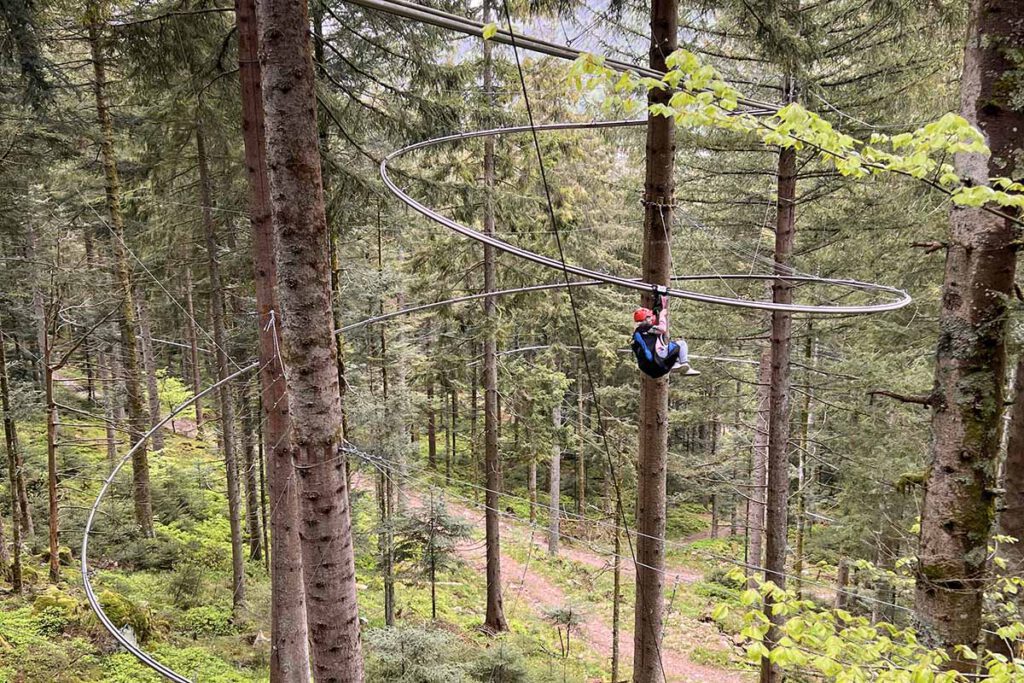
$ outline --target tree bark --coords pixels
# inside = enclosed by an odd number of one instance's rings
[[[354,563],[347,482],[347,463],[340,450],[344,437],[330,295],[330,264],[323,246],[328,240],[318,151],[313,69],[308,36],[309,17],[306,3],[281,0],[262,1],[258,17],[271,205],[277,243],[277,259],[280,301],[283,311],[281,348],[285,366],[293,438],[288,451],[297,473],[301,520],[300,532],[314,675],[318,683],[357,683],[363,679]]]
[[[666,523],[666,480],[669,418],[668,413],[668,377],[653,379],[641,374],[637,482],[636,605],[635,610],[633,683],[662,683],[665,675],[660,649],[663,626],[664,543]],[[643,279],[650,283],[668,285],[672,267],[670,246],[674,201],[674,122],[672,118],[648,115],[644,208]],[[677,48],[678,0],[652,0],[649,67],[661,71],[666,70],[665,58]],[[667,104],[671,93],[654,88],[648,95],[648,105]],[[650,308],[654,302],[651,294],[644,294],[640,305]]]
[[[242,412],[241,426],[241,446],[243,457],[243,470],[245,486],[246,510],[246,523],[249,540],[249,559],[258,561],[262,558],[263,550],[262,535],[260,525],[260,505],[258,491],[258,456],[253,439],[256,426],[247,383],[240,399],[240,408]]]
[[[561,449],[559,441],[559,432],[561,428],[561,404],[556,404],[552,409],[552,420],[554,433],[549,473],[549,521],[548,550],[550,555],[557,556],[559,547],[561,507],[560,501],[561,479]]]
[[[502,603],[499,509],[500,477],[500,458],[498,450],[499,423],[500,419],[497,388],[496,331],[496,297],[486,296],[483,304],[485,333],[484,350],[484,426],[485,446],[484,450],[485,484],[485,518],[487,601],[484,628],[493,634],[508,630]],[[495,145],[493,136],[484,137],[484,233],[493,237],[495,226],[493,189],[495,182]],[[493,70],[491,41],[483,41],[483,89],[487,102],[493,102]],[[488,294],[496,290],[495,250],[490,244],[484,244],[484,289]],[[483,0],[483,23],[491,22],[492,0]]]
[[[250,198],[249,211],[253,234],[254,279],[258,318],[261,406],[264,419],[263,440],[270,497],[271,652],[270,671],[272,683],[308,683],[310,679],[308,630],[301,546],[298,532],[299,512],[294,473],[291,463],[291,435],[284,367],[279,355],[280,309],[277,298],[277,274],[274,227],[272,222],[267,171],[261,76],[258,55],[257,0],[236,0],[243,139]]]
[[[535,458],[531,452],[528,464],[528,478],[527,483],[528,487],[529,507],[529,520],[531,524],[536,523],[537,493],[537,463]]]
[[[988,577],[987,547],[994,515],[994,481],[1002,427],[1007,301],[1012,297],[1016,256],[1016,229],[1011,221],[976,208],[955,208],[951,212],[951,237],[946,260],[936,362],[930,458],[922,507],[915,599],[917,617],[927,643],[950,650],[952,668],[967,672],[975,666],[952,650],[959,643],[975,649],[979,641],[983,593]],[[989,177],[1019,177],[1020,132],[1024,127],[1024,115],[1006,82],[1017,69],[1014,55],[1024,48],[1024,20],[1019,3],[1011,0],[972,0],[961,90],[961,115],[983,131],[992,156],[961,153],[954,160],[957,174],[972,184],[986,183]]]
[[[114,132],[105,93],[106,81],[105,60],[100,29],[100,10],[94,1],[90,6],[90,15],[87,28],[94,73],[93,87],[101,138],[100,148],[105,177],[105,192],[113,238],[118,286],[122,295],[121,312],[119,319],[122,361],[127,402],[129,428],[132,445],[137,444],[146,430],[146,412],[143,405],[141,384],[137,358],[136,325],[128,250],[125,240],[124,223],[121,207],[120,184],[114,148]],[[144,536],[153,537],[153,514],[147,450],[145,444],[141,444],[132,455],[133,491],[135,522]]]
[[[428,448],[428,465],[431,470],[436,472],[437,466],[436,422],[436,410],[434,402],[434,381],[432,377],[428,382],[426,391],[428,416],[427,434]]]
[[[147,306],[141,292],[136,291],[136,305],[139,324],[139,328],[144,371],[146,375],[148,410],[150,417],[149,426],[151,430],[161,421],[161,409],[156,370],[156,360],[154,354],[150,323],[147,311]],[[153,450],[161,450],[165,447],[162,430],[157,430],[151,435],[149,444]]]
[[[787,540],[789,472],[790,366],[790,350],[792,319],[791,313],[775,310],[771,317],[771,376],[769,396],[769,407],[765,535],[765,579],[780,587],[786,587],[785,564]],[[797,155],[795,149],[787,148],[779,151],[777,191],[778,201],[775,237],[775,273],[789,274],[794,241],[796,218]],[[778,627],[784,618],[771,612],[772,599],[769,594],[765,599],[765,610],[771,617],[773,625],[766,637],[765,645],[770,651],[781,637]],[[775,280],[772,285],[773,303],[790,304],[793,299],[792,284],[783,280]],[[782,680],[781,669],[764,657],[761,664],[761,683],[775,683]],[[783,80],[783,92],[787,102],[796,101],[796,83],[788,74]]]
[[[584,440],[585,436],[585,421],[583,387],[583,379],[580,373],[581,368],[577,367],[577,419],[578,443],[576,457],[576,513],[582,523],[585,513],[586,481],[585,450]]]
[[[616,514],[613,518],[614,529],[613,558],[612,628],[611,679],[611,683],[618,683],[619,679],[620,659],[621,600],[622,591],[621,586],[622,573],[621,550],[621,533],[618,526],[622,519],[622,514]]]
[[[106,445],[108,464],[111,470],[116,465],[117,457],[117,436],[115,428],[116,407],[116,380],[112,365],[112,355],[105,354],[101,348],[98,353],[98,373],[104,404],[105,428]]]
[[[46,407],[47,478],[48,506],[48,538],[49,560],[49,581],[56,584],[60,579],[59,550],[59,540],[58,478],[56,453],[58,433],[58,417],[54,394],[53,369],[50,364],[51,356],[50,339],[44,341],[43,370]]]
[[[224,291],[220,273],[216,229],[212,213],[212,200],[203,122],[197,115],[195,132],[199,178],[200,203],[202,207],[202,221],[210,282],[210,300],[214,334],[217,380],[222,382],[230,373],[230,362],[227,354],[226,311]],[[235,447],[235,411],[230,385],[224,384],[218,390],[220,410],[221,436],[225,466],[230,530],[231,536],[233,607],[236,613],[245,604],[245,566],[241,514],[241,503]]]
[[[12,524],[12,557],[10,565],[10,575],[13,591],[19,594],[22,590],[22,565],[21,561],[22,527],[21,512],[18,497],[18,442],[14,417],[11,409],[9,384],[5,351],[5,338],[2,328],[2,319],[0,319],[0,408],[3,414],[3,425],[7,460],[8,480],[10,488]]]
[[[808,387],[805,394],[800,429],[800,437],[797,452],[796,525],[796,531],[793,572],[796,593],[802,600],[802,578],[805,547],[806,519],[806,488],[809,484],[806,472],[808,455],[813,455],[814,450],[811,441],[811,431],[814,425],[813,402],[814,388],[810,384],[810,372],[804,374],[808,379]],[[809,320],[805,352],[805,361],[808,367],[812,367],[815,353],[815,343]]]
[[[194,395],[202,392],[201,367],[199,357],[197,327],[195,314],[193,276],[191,263],[186,263],[185,272],[185,282],[184,286],[187,316],[186,325],[186,333],[189,345],[189,350],[191,374],[191,381]],[[197,436],[202,437],[204,430],[204,419],[201,399],[196,399],[193,403],[195,416]]]
[[[1003,508],[999,517],[999,533],[1018,539],[1016,543],[1000,545],[1000,554],[1008,563],[1006,573],[1014,576],[1024,574],[1024,353],[1018,357],[1012,388],[1010,418],[1008,428],[1005,465]]]

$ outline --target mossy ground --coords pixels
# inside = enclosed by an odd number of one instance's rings
[[[164,451],[150,454],[156,538],[147,540],[133,534],[129,468],[119,475],[100,511],[90,546],[93,582],[111,617],[119,623],[130,623],[146,649],[164,664],[200,681],[268,681],[270,584],[263,561],[248,560],[245,606],[234,613],[231,606],[230,551],[223,469],[212,434],[201,440],[167,433]],[[27,543],[25,593],[15,596],[0,582],[0,680],[23,683],[72,681],[120,683],[161,680],[115,644],[88,609],[77,564],[86,514],[109,467],[102,428],[75,425],[69,418],[61,430],[67,446],[62,451],[61,543],[69,546],[74,557],[56,588],[46,583],[45,546],[45,448],[43,424],[28,422],[20,426],[37,523],[37,535]],[[444,651],[433,656],[463,664],[475,659],[500,658],[511,652],[529,681],[594,681],[606,679],[609,653],[595,651],[576,638],[569,656],[561,657],[557,631],[540,610],[507,590],[506,606],[511,632],[496,640],[479,631],[486,597],[483,573],[465,565],[439,579],[436,622],[431,621],[430,586],[420,578],[400,573],[396,589],[398,622],[404,627],[427,627],[447,634]],[[543,540],[542,530],[525,527],[505,535],[503,549],[513,560],[559,587],[571,604],[610,623],[612,583],[611,570],[587,565],[566,557],[552,558],[528,542]],[[366,631],[383,627],[382,580],[377,567],[376,506],[372,493],[357,492],[353,498],[360,608]],[[715,594],[680,584],[671,598],[667,642],[691,637],[709,611]],[[471,486],[428,472],[420,464],[415,470],[416,487],[428,481],[447,489],[450,499],[471,507],[479,492]],[[673,511],[669,534],[676,539],[705,525],[699,507],[686,506]],[[731,662],[730,655],[712,643],[688,643],[684,650],[719,666]],[[529,519],[525,491],[517,491],[502,501],[519,520]],[[623,583],[623,626],[631,627],[633,584],[627,571]],[[367,645],[369,680],[390,655],[373,651],[380,639],[370,638]],[[594,537],[590,551],[609,547],[599,526],[588,530],[584,525],[569,532]],[[670,548],[669,563],[699,564],[700,557]],[[456,480],[472,478],[468,463],[456,468]],[[475,543],[482,541],[482,528],[474,531]],[[505,574],[506,584],[520,579]]]

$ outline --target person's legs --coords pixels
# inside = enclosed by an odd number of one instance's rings
[[[679,354],[679,360],[684,363],[688,363],[688,346],[686,341],[682,338],[678,340],[678,345],[680,349]]]
[[[685,347],[682,347],[677,343],[673,341],[667,345],[667,351],[665,357],[665,365],[668,367],[673,367],[678,366],[681,353],[685,351]]]
[[[674,358],[673,363],[672,370],[677,371],[682,371],[682,374],[689,375],[699,375],[699,372],[691,368],[688,359],[688,347],[685,340],[681,339],[677,342],[672,342]]]

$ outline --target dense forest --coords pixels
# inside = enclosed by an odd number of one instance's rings
[[[0,479],[0,682],[179,681],[295,683],[881,681],[915,683],[1024,681],[1024,295],[1015,274],[1024,195],[1024,5],[1013,0],[727,0],[578,1],[208,0],[8,0],[0,3],[0,398],[5,446]]]

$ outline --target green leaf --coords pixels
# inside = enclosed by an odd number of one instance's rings
[[[489,40],[497,34],[498,29],[497,24],[492,22],[485,25],[483,27],[482,35],[485,40]]]

